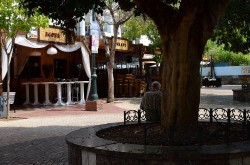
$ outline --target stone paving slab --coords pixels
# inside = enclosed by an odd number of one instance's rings
[[[21,118],[20,120],[0,121],[0,165],[52,165],[59,165],[68,164],[67,155],[67,147],[65,141],[65,135],[75,130],[88,126],[117,122],[123,121],[123,110],[138,109],[141,98],[119,98],[113,103],[103,103],[103,110],[96,112],[85,111],[83,106],[50,107],[38,107],[34,108],[30,107],[23,109],[18,109],[16,113],[11,112],[11,115]],[[243,108],[250,109],[250,103],[244,103],[231,100],[233,97],[232,89],[238,89],[242,87],[238,85],[239,86],[224,86],[217,88],[211,88],[213,87],[205,88],[206,87],[201,88],[201,94],[200,107],[211,108],[217,107],[224,108]]]

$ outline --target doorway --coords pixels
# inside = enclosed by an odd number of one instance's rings
[[[67,77],[67,72],[68,74],[67,69],[67,63],[66,59],[54,59],[54,76],[55,78],[66,79]]]

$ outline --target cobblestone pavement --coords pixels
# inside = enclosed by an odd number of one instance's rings
[[[119,98],[113,103],[106,104],[103,99],[103,110],[97,111],[85,111],[83,106],[51,107],[41,107],[18,109],[16,113],[10,112],[13,117],[11,120],[0,120],[0,165],[63,165],[68,164],[67,157],[67,146],[64,139],[66,134],[83,127],[114,122],[121,122],[123,119],[123,111],[130,109],[138,109],[141,98]],[[233,101],[233,94],[232,89],[237,89],[241,86],[223,86],[219,88],[201,88],[201,96],[200,107],[209,108],[219,107],[222,108],[245,108],[250,109],[250,103],[245,103]]]

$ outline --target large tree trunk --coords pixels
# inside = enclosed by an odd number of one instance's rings
[[[186,0],[181,1],[178,10],[172,7],[159,0],[149,0],[145,1],[141,0],[134,0],[137,6],[150,17],[155,22],[162,40],[163,60],[163,71],[162,78],[163,80],[162,85],[163,95],[161,115],[161,124],[167,128],[172,127],[196,126],[198,122],[198,111],[200,99],[200,62],[202,58],[202,54],[206,43],[213,31],[213,29],[222,13],[224,12],[230,0],[219,0],[215,1],[207,0]]]
[[[163,66],[164,66],[163,70],[162,81],[163,94],[162,117],[161,121],[162,125],[167,126],[180,126],[193,125],[197,124],[198,120],[198,112],[200,97],[200,81],[201,83],[200,74],[200,65],[199,65],[202,55],[202,54],[197,52],[196,45],[190,45],[188,41],[184,41],[185,36],[179,35],[181,36],[176,36],[175,35],[176,39],[170,43],[168,49],[165,53],[170,56],[164,57]]]

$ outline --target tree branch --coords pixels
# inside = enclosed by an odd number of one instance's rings
[[[123,24],[130,19],[133,15],[133,14],[134,13],[130,12],[126,15],[127,14],[124,14],[123,18],[118,21],[117,24],[118,25],[122,25]]]
[[[100,31],[103,38],[103,40],[105,47],[105,54],[108,59],[110,56],[110,50],[108,40],[105,34],[102,23],[98,16],[96,16],[96,20],[100,28]]]
[[[111,15],[113,22],[114,25],[116,23],[114,11],[111,4],[111,6],[108,6],[107,4],[107,9],[108,9]]]
[[[160,20],[156,18],[165,17],[169,17],[169,18],[173,16],[176,12],[176,11],[173,6],[167,4],[162,2],[162,0],[146,0],[148,1],[142,0],[133,0],[133,1],[137,6],[139,8],[147,15],[151,18],[153,19],[156,24],[160,24],[161,23],[157,21]],[[166,21],[168,20],[167,18]]]

